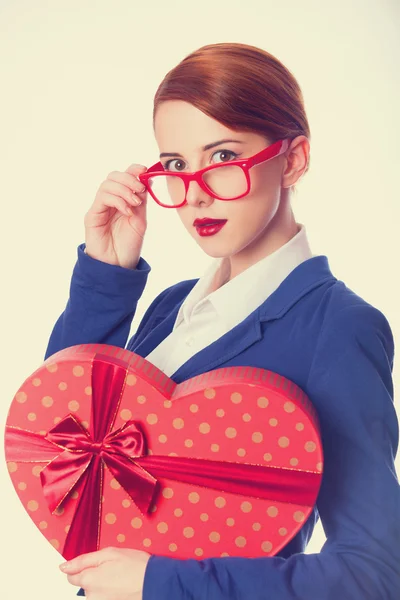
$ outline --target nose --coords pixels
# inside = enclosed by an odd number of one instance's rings
[[[208,206],[214,201],[213,197],[203,190],[200,186],[196,181],[191,181],[189,184],[186,196],[187,203],[193,206],[204,205]]]

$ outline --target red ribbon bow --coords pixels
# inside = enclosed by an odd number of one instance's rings
[[[315,481],[320,479],[322,474],[274,467],[171,456],[146,456],[145,440],[139,424],[132,419],[116,430],[112,430],[124,388],[127,372],[125,364],[114,358],[97,354],[92,360],[92,393],[91,436],[73,415],[69,414],[54,427],[45,436],[10,426],[6,426],[6,452],[8,461],[23,462],[48,462],[40,474],[45,498],[52,513],[69,497],[80,478],[85,478],[82,490],[65,542],[62,554],[68,560],[76,556],[99,548],[104,465],[106,465],[140,510],[145,513],[149,510],[157,487],[157,477],[165,478],[227,492],[285,502],[295,502],[311,506],[314,500]]]

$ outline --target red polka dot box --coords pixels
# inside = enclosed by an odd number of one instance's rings
[[[108,546],[142,549],[150,553],[180,558],[203,558],[225,556],[259,557],[275,555],[295,536],[311,513],[319,492],[323,468],[322,448],[316,412],[306,395],[292,382],[270,371],[247,367],[223,368],[195,377],[178,385],[148,361],[130,351],[104,344],[85,344],[67,348],[51,356],[23,384],[15,395],[8,413],[5,435],[5,453],[12,482],[23,505],[37,527],[66,560]]]

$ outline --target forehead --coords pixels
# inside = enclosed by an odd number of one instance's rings
[[[244,141],[250,141],[256,135],[249,132],[237,132],[227,127],[204,113],[192,105],[186,102],[178,100],[172,100],[161,103],[156,112],[154,123],[154,129],[155,135],[160,151],[182,151],[197,148],[203,146],[219,139],[231,137],[240,139]]]

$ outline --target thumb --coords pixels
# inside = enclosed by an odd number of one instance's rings
[[[105,553],[103,548],[103,550],[88,553],[80,555],[71,560],[61,564],[59,567],[63,572],[70,574],[75,574],[80,572],[84,569],[92,567],[97,567],[103,562],[110,560],[110,556]]]

